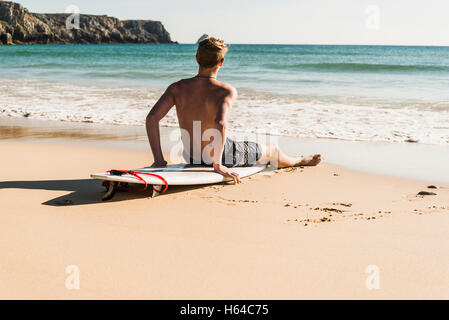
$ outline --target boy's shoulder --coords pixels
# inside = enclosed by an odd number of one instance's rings
[[[225,93],[233,97],[236,97],[238,92],[236,91],[238,90],[231,85],[225,82],[217,81],[218,85],[222,88]]]
[[[233,86],[225,82],[215,80],[214,83],[215,86],[221,93],[222,94],[231,96],[233,98],[237,97],[238,92],[237,91]],[[169,91],[175,94],[184,88],[188,89],[191,84],[192,86],[192,81],[196,78],[195,77],[191,78],[181,79],[171,84],[168,88]]]
[[[194,78],[184,78],[172,83],[172,84],[168,87],[174,89],[179,88],[183,86],[188,85],[191,83]]]

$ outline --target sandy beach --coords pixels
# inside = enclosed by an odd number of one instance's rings
[[[151,199],[149,193],[120,193],[110,202],[101,202],[104,189],[98,181],[89,178],[90,174],[114,168],[129,169],[149,165],[152,160],[150,151],[119,147],[120,143],[103,143],[83,137],[74,136],[53,140],[43,139],[30,134],[30,130],[6,131],[3,127],[1,140],[0,197],[3,204],[0,217],[0,299],[125,299],[129,298],[142,299],[365,299],[449,299],[449,248],[447,236],[449,221],[449,189],[447,184],[380,175],[353,170],[326,162],[318,167],[268,171],[246,179],[239,185],[224,184],[198,187],[172,187],[162,196]],[[66,283],[68,266],[78,266],[80,273],[80,290],[67,290]],[[373,269],[378,271],[378,286],[367,286]],[[432,192],[437,195],[418,196],[421,191]],[[428,189],[433,183],[438,189]]]
[[[449,300],[449,44],[448,1],[398,3],[394,1],[272,1],[196,2],[176,1],[73,1],[0,1],[0,300],[158,300],[140,305],[148,314],[165,314],[165,318],[257,315],[286,320],[306,309],[339,313],[336,303],[329,308],[310,307],[299,300]],[[210,168],[185,166],[184,155],[195,163],[212,163]],[[112,311],[117,317],[118,305],[114,301],[99,312]],[[398,306],[417,315],[418,302],[411,307]],[[271,160],[284,169],[266,167]],[[269,300],[294,300],[277,305]],[[342,314],[354,311],[342,306]],[[163,180],[167,190],[158,187]],[[75,310],[85,312],[79,303]]]

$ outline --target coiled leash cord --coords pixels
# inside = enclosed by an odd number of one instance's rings
[[[140,191],[144,191],[148,188],[148,183],[139,175],[146,175],[155,177],[159,179],[163,182],[165,186],[161,193],[163,193],[167,190],[168,186],[168,184],[166,180],[161,176],[153,173],[141,172],[137,172],[130,170],[118,170],[113,169],[106,172],[113,175],[123,176],[121,175],[125,174],[129,174],[135,177],[139,180],[143,182],[145,185],[144,189],[139,189]]]

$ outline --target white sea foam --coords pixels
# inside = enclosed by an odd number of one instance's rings
[[[410,140],[422,143],[447,145],[449,141],[449,110],[421,110],[413,106],[398,108],[327,103],[297,99],[275,98],[262,94],[241,93],[230,120],[232,130],[251,133],[264,133],[302,137],[327,138],[360,141],[379,141],[402,142]],[[130,125],[144,125],[146,115],[162,93],[161,90],[137,88],[106,88],[90,86],[80,86],[72,84],[32,80],[0,79],[0,116],[27,117],[36,119]],[[177,126],[176,114],[173,108],[162,121],[163,126]]]

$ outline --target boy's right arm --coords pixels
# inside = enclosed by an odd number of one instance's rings
[[[226,140],[226,131],[228,120],[228,116],[232,108],[232,104],[236,97],[236,93],[235,90],[231,90],[229,94],[225,95],[219,103],[217,115],[215,121],[215,128],[219,133],[220,141],[214,141],[214,146],[213,167],[216,172],[226,177],[232,178],[235,184],[240,183],[240,179],[239,175],[228,168],[222,164],[222,156],[224,151],[224,147]]]
[[[175,104],[174,92],[176,84],[171,84],[167,89],[151,110],[148,115],[146,119],[146,128],[149,141],[154,158],[154,162],[153,166],[165,166],[168,164],[164,159],[161,146],[160,137],[159,121],[162,119]]]

